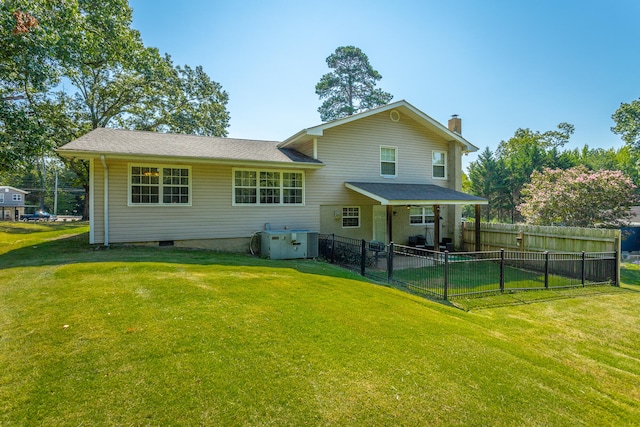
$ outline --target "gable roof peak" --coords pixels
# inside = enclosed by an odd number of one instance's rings
[[[456,141],[463,145],[465,152],[473,152],[479,149],[473,145],[463,137],[460,133],[450,130],[448,126],[443,125],[414,106],[405,100],[400,100],[395,102],[391,103],[349,116],[304,129],[280,143],[278,147],[286,147],[302,140],[312,137],[319,137],[323,136],[325,130],[340,126],[355,121],[363,119],[370,116],[388,111],[398,110],[404,113],[424,126],[429,128],[448,141]]]

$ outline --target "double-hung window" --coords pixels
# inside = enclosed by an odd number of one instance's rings
[[[4,193],[0,193],[0,203],[4,203]]]
[[[356,206],[350,207],[342,207],[342,228],[356,228],[360,227],[360,208]]]
[[[191,187],[191,167],[169,166],[156,166],[130,165],[130,190],[129,205],[191,205],[190,189]]]
[[[233,173],[233,205],[300,205],[304,204],[304,176],[303,172],[299,172],[267,170],[235,169]]]
[[[444,151],[432,151],[432,177],[438,179],[446,179],[446,173],[447,153]]]
[[[432,207],[411,207],[410,212],[410,224],[415,225],[424,225],[434,223],[434,213]]]
[[[397,177],[397,147],[381,146],[380,149],[380,175],[384,177]]]

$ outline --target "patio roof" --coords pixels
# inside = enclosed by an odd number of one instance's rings
[[[368,182],[345,182],[345,186],[350,189],[377,201],[382,205],[452,205],[472,204],[476,205],[487,204],[488,200],[477,196],[471,195],[435,185],[429,184],[378,183]]]

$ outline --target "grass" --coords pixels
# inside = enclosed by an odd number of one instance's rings
[[[114,248],[98,250],[87,245],[87,226],[55,224],[13,224],[0,226],[0,425],[474,425],[513,426],[637,425],[640,415],[639,287],[637,266],[623,269],[623,282],[631,284],[612,293],[554,300],[542,303],[464,311],[386,287],[371,284],[342,269],[311,260],[269,261],[246,256],[161,248]]]

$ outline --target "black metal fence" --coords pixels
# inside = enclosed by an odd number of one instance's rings
[[[446,300],[453,298],[525,290],[570,288],[600,285],[619,286],[618,252],[586,253],[559,253],[512,251],[458,252],[440,252],[419,248],[348,238],[332,235],[319,235],[319,254],[330,262],[360,272],[361,275],[399,285],[415,292]]]

